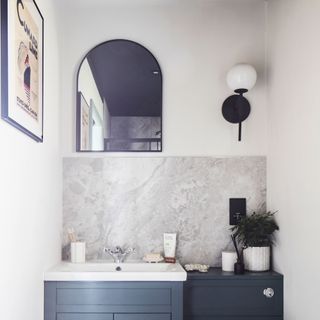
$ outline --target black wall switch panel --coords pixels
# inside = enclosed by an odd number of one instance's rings
[[[230,214],[229,223],[231,225],[236,225],[241,218],[246,216],[246,198],[230,198],[229,201],[229,210]]]

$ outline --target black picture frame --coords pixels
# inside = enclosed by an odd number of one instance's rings
[[[77,97],[77,112],[76,110],[77,116],[76,130],[78,139],[77,137],[77,151],[80,150],[85,151],[87,150],[82,150],[83,146],[81,146],[81,140],[82,142],[81,135],[85,133],[83,131],[82,133],[83,121],[83,113],[84,109],[88,110],[87,118],[88,124],[88,128],[89,128],[91,120],[90,107],[90,105],[86,100],[82,93],[83,92],[78,92]],[[91,145],[88,145],[84,148],[89,150],[90,146]],[[89,138],[90,141],[90,135],[88,138]]]
[[[44,102],[44,19],[35,1],[33,0],[28,1],[20,0],[13,1],[7,0],[1,0],[1,105],[1,118],[5,121],[37,142],[43,142]],[[22,62],[21,48],[25,50],[26,57],[24,64],[25,69],[23,79],[24,96],[17,94],[19,91],[23,94],[22,82],[17,81],[18,77],[16,72],[12,72],[18,70],[18,59],[14,59],[16,54]],[[28,44],[21,40],[19,48],[16,45],[25,31],[24,38]],[[12,21],[16,21],[15,22],[12,28]],[[13,51],[12,47],[19,50]],[[16,86],[18,82],[21,86]],[[12,65],[16,62],[16,66]]]

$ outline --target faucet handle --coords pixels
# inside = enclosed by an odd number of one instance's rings
[[[136,253],[136,249],[131,247],[128,248],[124,250],[126,251],[122,252],[125,254],[130,254],[128,253],[135,254]]]
[[[120,246],[116,246],[113,251],[115,253],[123,253],[123,251],[121,247]]]
[[[112,249],[106,247],[105,246],[103,250],[106,254],[107,253],[111,255],[112,251]]]
[[[105,247],[104,249],[104,253],[105,252],[112,255],[113,254],[122,253],[122,251],[121,247],[117,246],[115,247],[112,249],[113,248],[109,248]]]
[[[117,246],[113,249],[104,247],[104,252],[106,252],[106,253],[113,257],[114,261],[114,262],[119,263],[123,262],[126,256],[131,253],[135,254],[135,249],[130,247],[124,250],[121,249],[121,247]]]

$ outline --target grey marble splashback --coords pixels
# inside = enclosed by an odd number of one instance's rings
[[[248,212],[265,210],[266,202],[266,157],[234,157],[218,158],[206,157],[108,158],[64,158],[64,189],[63,200],[64,220],[63,258],[68,259],[68,241],[66,235],[67,227],[73,227],[78,233],[80,238],[87,242],[87,259],[111,259],[102,252],[104,246],[112,247],[116,245],[136,247],[137,252],[133,259],[140,259],[145,253],[163,251],[163,232],[178,232],[178,244],[177,255],[182,263],[205,263],[215,267],[221,265],[221,251],[231,247],[229,236],[229,198],[246,197]]]

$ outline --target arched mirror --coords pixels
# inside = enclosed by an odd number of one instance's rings
[[[88,52],[79,68],[77,82],[77,151],[113,151],[130,152],[134,151],[141,152],[162,152],[162,76],[160,67],[156,59],[148,49],[135,42],[127,40],[111,40],[98,45]]]

